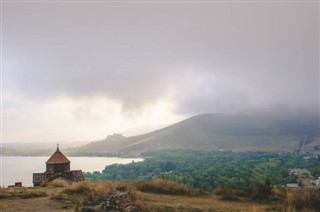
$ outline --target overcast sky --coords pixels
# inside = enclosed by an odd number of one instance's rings
[[[146,3],[141,1],[109,2],[87,2],[11,1],[2,2],[2,100],[3,142],[48,142],[97,140],[113,133],[122,133],[129,135],[179,121],[196,114],[221,112],[228,113],[274,108],[311,113],[319,116],[319,2],[261,1],[234,1],[230,2],[208,1],[199,2],[159,1]]]

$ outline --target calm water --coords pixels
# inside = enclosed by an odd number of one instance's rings
[[[6,157],[2,156],[4,157],[0,157],[1,166],[0,175],[0,186],[6,186],[14,184],[16,182],[22,182],[24,186],[32,186],[32,174],[44,172],[46,168],[45,162],[50,158],[48,157],[20,157],[14,156],[10,157]],[[106,165],[116,164],[125,164],[130,163],[133,161],[138,162],[144,160],[140,158],[127,158],[105,157],[67,157],[71,162],[70,166],[71,170],[81,170],[85,172],[102,171]]]

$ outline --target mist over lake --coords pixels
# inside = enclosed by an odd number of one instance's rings
[[[30,157],[18,156],[6,157],[4,156],[0,158],[1,170],[0,181],[0,185],[6,187],[15,183],[16,182],[22,182],[23,186],[33,186],[32,181],[32,177],[33,173],[40,173],[46,171],[46,166],[45,162],[50,158],[48,157]],[[106,157],[68,157],[71,162],[70,166],[72,170],[80,170],[80,169],[84,172],[102,171],[106,165],[117,164],[127,164],[133,162],[131,161],[138,162],[144,160],[141,158],[128,158]]]

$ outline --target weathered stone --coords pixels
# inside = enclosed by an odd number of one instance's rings
[[[116,192],[112,195],[109,196],[104,202],[99,205],[95,206],[86,206],[82,208],[82,212],[96,212],[100,211],[115,212],[140,212],[140,209],[133,203],[135,203],[135,199],[125,186],[118,186],[117,188],[117,192]]]

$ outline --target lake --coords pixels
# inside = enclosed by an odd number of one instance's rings
[[[44,157],[36,157],[14,156],[6,157],[8,156],[2,156],[0,159],[0,185],[7,187],[8,185],[12,185],[16,182],[22,182],[24,186],[33,186],[32,181],[32,173],[41,173],[46,170],[46,166],[45,162],[50,158],[50,156]],[[102,171],[106,165],[117,164],[127,164],[133,161],[138,162],[144,160],[141,158],[128,158],[106,157],[67,157],[71,162],[70,166],[71,170],[80,170],[80,169],[84,172]]]

